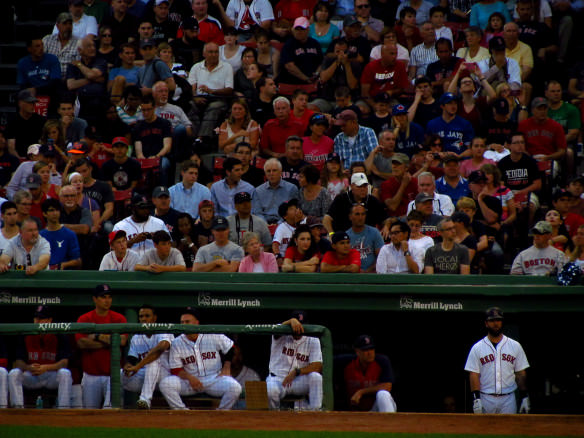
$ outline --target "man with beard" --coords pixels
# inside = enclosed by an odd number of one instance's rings
[[[163,221],[150,215],[150,212],[153,207],[152,203],[145,197],[136,193],[132,198],[132,215],[115,224],[113,230],[114,231],[122,230],[126,232],[128,239],[128,246],[141,256],[149,249],[155,248],[152,239],[152,234],[160,230],[166,231],[166,227]]]
[[[172,41],[170,44],[173,50],[176,62],[181,63],[188,72],[196,62],[197,63],[202,60],[202,56],[204,44],[198,37],[199,33],[199,24],[195,17],[188,17],[182,22],[183,33],[182,37]]]
[[[470,352],[464,369],[469,372],[470,386],[473,396],[473,410],[475,414],[482,413],[490,413],[513,414],[517,413],[517,404],[514,390],[519,389],[521,401],[519,413],[530,413],[530,403],[526,383],[526,369],[530,366],[522,347],[518,342],[505,336],[502,332],[502,328],[504,316],[502,310],[497,307],[488,308],[485,315],[485,326],[487,330],[487,336],[475,344]]]

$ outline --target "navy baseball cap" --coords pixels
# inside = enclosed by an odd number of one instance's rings
[[[140,48],[142,49],[146,47],[156,47],[156,42],[154,39],[150,38],[145,38],[147,39],[142,39],[140,42]]]
[[[375,349],[375,345],[373,339],[368,335],[360,335],[355,341],[353,345],[354,349],[365,350]]]
[[[168,189],[164,186],[158,186],[156,187],[155,187],[152,194],[152,198],[159,198],[163,196],[165,196],[170,197],[170,193]]]
[[[245,192],[241,192],[234,195],[234,204],[237,204],[247,202],[251,202],[251,196],[249,193]]]
[[[188,30],[199,30],[199,24],[197,19],[191,16],[192,17],[188,17],[183,21],[182,25],[183,29]]]
[[[496,320],[503,320],[504,318],[503,310],[498,307],[492,307],[488,309],[487,309],[485,313],[485,318],[487,321]]]
[[[504,98],[497,98],[493,103],[493,108],[495,109],[495,113],[499,115],[505,115],[509,114],[509,110],[510,110],[508,101]]]
[[[224,230],[229,228],[229,226],[228,222],[226,218],[222,216],[217,216],[213,219],[212,226],[212,230]]]
[[[307,322],[307,315],[305,311],[301,310],[295,310],[291,312],[290,317],[293,318],[297,319],[300,322],[304,324]]]
[[[335,152],[331,152],[333,153],[329,153],[327,157],[326,162],[336,161],[339,163],[341,162],[341,158],[339,154]]]
[[[138,193],[134,193],[132,196],[131,201],[132,206],[139,208],[153,208],[153,205],[149,199],[145,196]]]
[[[487,179],[485,174],[483,171],[479,170],[474,170],[476,171],[471,172],[467,179],[469,184],[470,183],[486,183]]]
[[[506,46],[505,41],[502,36],[494,36],[489,42],[489,50],[492,51],[502,51],[506,50]]]
[[[350,242],[350,238],[348,234],[344,231],[338,231],[334,233],[332,237],[332,243],[335,244],[339,242],[345,240],[349,240]]]
[[[309,120],[309,125],[322,125],[328,128],[329,127],[329,123],[325,115],[323,114],[318,113],[312,115]]]
[[[392,115],[394,116],[398,115],[407,114],[408,112],[406,107],[402,104],[396,104],[398,105],[394,105],[392,109]]]
[[[391,96],[387,93],[383,92],[385,93],[380,93],[374,96],[374,102],[379,103],[390,103],[392,99],[391,100]]]
[[[41,186],[42,182],[40,175],[35,173],[32,173],[26,177],[26,181],[25,186],[28,189],[37,189]]]
[[[193,316],[198,320],[200,321],[201,319],[201,314],[200,310],[194,307],[190,307],[190,306],[184,309],[181,314],[189,314]]]
[[[47,144],[43,144],[39,149],[39,154],[41,154],[46,157],[53,157],[57,154],[56,153],[54,146]]]
[[[93,296],[98,297],[108,295],[112,295],[112,291],[111,287],[107,284],[100,284],[95,287],[94,291]]]

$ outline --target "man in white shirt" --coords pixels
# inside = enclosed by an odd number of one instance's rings
[[[433,195],[433,214],[444,216],[450,216],[455,212],[455,208],[451,199],[448,195],[437,193],[434,175],[429,172],[423,172],[418,175],[418,192]],[[411,201],[408,205],[407,213],[410,213],[411,211],[416,209],[415,201]]]
[[[136,252],[128,248],[127,243],[127,236],[125,230],[119,230],[109,233],[109,243],[112,250],[108,253],[104,255],[99,268],[100,271],[133,271],[140,258]]]
[[[233,71],[231,65],[219,59],[219,48],[217,44],[211,42],[204,45],[203,53],[204,60],[194,65],[189,72],[188,81],[192,85],[195,105],[195,116],[199,125],[198,129],[194,130],[199,138],[212,136],[213,131],[218,124],[219,117],[227,110],[227,105],[223,98],[230,96],[233,92]]]
[[[253,37],[254,32],[261,27],[268,32],[274,19],[273,7],[268,0],[230,0],[225,11],[220,1],[214,0],[213,3],[219,11],[220,18],[227,27],[232,27],[238,30],[240,40],[247,40]]]
[[[73,19],[73,28],[72,35],[77,38],[82,39],[90,34],[97,38],[98,32],[98,25],[95,17],[84,13],[84,0],[68,0],[69,12]],[[52,34],[55,35],[59,32],[55,24]]]
[[[393,223],[390,229],[390,235],[391,243],[384,245],[381,249],[377,258],[376,272],[379,274],[398,273],[408,273],[417,274],[422,273],[424,264],[424,249],[417,246],[412,247],[411,251],[409,246],[410,228],[405,222],[398,221]]]

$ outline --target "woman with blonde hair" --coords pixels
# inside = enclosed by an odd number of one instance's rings
[[[93,225],[92,229],[99,227],[101,214],[100,208],[98,203],[93,199],[87,196],[83,192],[83,178],[81,174],[77,172],[73,172],[66,176],[63,187],[69,185],[73,186],[76,190],[77,194],[76,201],[80,207],[88,209],[91,213]]]
[[[220,151],[226,154],[231,154],[234,150],[236,145],[241,142],[246,142],[250,144],[252,148],[252,155],[257,154],[258,148],[260,127],[257,122],[251,119],[249,108],[246,100],[242,98],[238,98],[232,102],[231,109],[228,119],[223,122],[219,128],[218,146]]]
[[[38,174],[41,178],[41,191],[50,198],[59,199],[58,195],[61,187],[50,182],[52,170],[50,164],[43,161],[37,161],[33,167],[33,173]]]

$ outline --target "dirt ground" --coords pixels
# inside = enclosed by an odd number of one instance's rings
[[[350,431],[412,433],[469,433],[495,435],[562,436],[584,436],[584,416],[534,415],[496,415],[399,413],[395,414],[334,412],[313,413],[309,412],[270,412],[236,411],[225,412],[211,411],[174,411],[160,410],[144,411],[122,410],[39,410],[35,409],[13,410],[1,410],[0,425],[38,425],[72,427],[117,427],[138,428],[146,426],[152,428],[225,429],[256,430]]]

